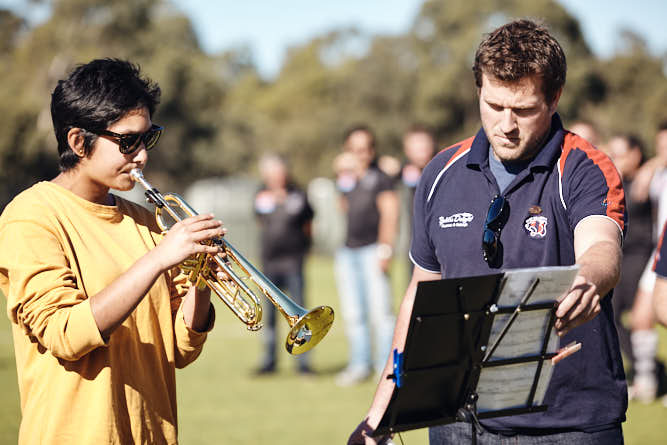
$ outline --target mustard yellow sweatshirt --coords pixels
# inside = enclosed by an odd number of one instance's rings
[[[19,444],[177,444],[177,422],[175,368],[185,367],[200,354],[206,335],[189,329],[185,324],[180,307],[187,286],[185,278],[174,270],[161,276],[132,313],[104,344],[92,315],[89,298],[102,290],[159,242],[161,236],[152,214],[142,207],[117,197],[114,207],[92,203],[51,182],[40,182],[18,195],[5,209],[0,218],[0,288],[7,298],[7,313],[12,323],[22,415],[19,437]]]

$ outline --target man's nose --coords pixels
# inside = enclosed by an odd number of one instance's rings
[[[505,133],[510,133],[517,129],[517,125],[516,118],[515,114],[511,108],[507,108],[502,111],[501,130]]]

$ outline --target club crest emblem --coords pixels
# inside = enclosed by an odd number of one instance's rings
[[[524,225],[525,228],[528,232],[531,238],[543,238],[546,236],[546,232],[548,221],[546,217],[542,216],[532,216],[527,218]]]

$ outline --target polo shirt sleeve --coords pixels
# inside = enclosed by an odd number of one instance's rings
[[[607,155],[591,146],[581,146],[568,147],[564,151],[559,164],[561,202],[567,212],[571,229],[574,230],[578,223],[585,218],[594,215],[607,217],[616,223],[623,235],[625,234],[627,218],[624,193],[620,176],[612,162]]]
[[[667,278],[667,243],[665,239],[665,236],[667,232],[667,222],[663,229],[656,252],[655,260],[654,265],[654,270],[656,274],[664,278]]]
[[[435,179],[435,175],[432,174],[433,168],[431,163],[426,168],[420,179],[415,192],[413,212],[412,237],[409,255],[412,262],[418,267],[432,273],[440,273],[441,269],[439,262],[435,253],[435,249],[428,231],[428,202],[427,200],[430,188]]]
[[[56,357],[69,361],[77,360],[98,347],[105,345],[93,316],[89,300],[83,291],[78,288],[76,276],[72,270],[58,238],[47,226],[37,221],[23,220],[16,220],[2,225],[0,229],[0,262],[2,269],[2,274],[8,283],[6,287],[7,309],[12,322],[20,327],[30,338],[34,339]]]

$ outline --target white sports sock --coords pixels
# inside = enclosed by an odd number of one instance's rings
[[[653,376],[655,379],[655,358],[657,349],[658,337],[657,332],[652,329],[650,330],[643,330],[633,331],[631,334],[631,339],[635,360],[634,362],[635,376],[640,376],[645,377],[649,375]]]

